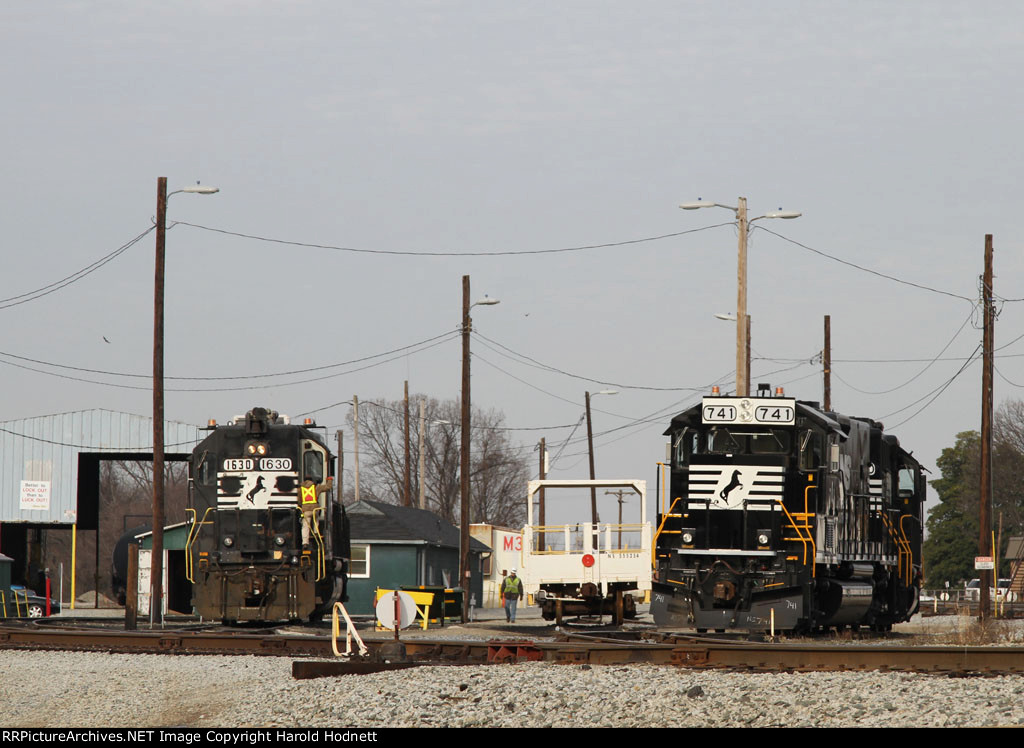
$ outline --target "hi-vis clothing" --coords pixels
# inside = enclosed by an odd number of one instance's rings
[[[303,482],[300,487],[298,502],[298,507],[302,513],[301,536],[303,547],[308,546],[311,529],[314,519],[315,510],[321,507],[320,494],[330,489],[333,480],[329,478],[327,483],[316,485],[310,480]]]
[[[523,594],[522,583],[520,578],[516,576],[509,576],[504,579],[502,583],[501,590],[502,597],[509,598],[517,598],[521,599]]]

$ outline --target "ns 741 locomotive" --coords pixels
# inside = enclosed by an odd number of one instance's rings
[[[245,415],[219,426],[211,422],[209,435],[194,449],[189,464],[189,509],[191,524],[186,553],[187,574],[193,585],[193,607],[202,617],[229,622],[315,619],[330,611],[334,603],[345,599],[346,572],[350,555],[348,522],[342,505],[333,492],[333,458],[311,420],[302,425],[291,424],[287,417],[263,408],[254,408]]]
[[[671,488],[658,522],[651,611],[657,625],[714,630],[778,630],[805,631],[864,626],[883,631],[911,616],[918,608],[921,573],[922,516],[926,485],[921,466],[878,421],[823,411],[817,403],[798,401],[760,387],[757,397],[709,397],[674,418],[665,434],[671,437]]]

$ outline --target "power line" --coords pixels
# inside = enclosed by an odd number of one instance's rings
[[[303,369],[264,374],[233,376],[166,376],[165,379],[179,381],[230,381],[271,378],[298,375],[342,367],[409,350],[441,339],[453,337],[460,334],[458,330],[451,330],[439,335],[404,346],[380,353],[336,363]],[[41,360],[1,351],[0,355],[27,362],[66,370],[128,378],[150,379],[153,374],[137,374],[94,369],[74,366]]]
[[[901,389],[921,376],[938,361],[941,356],[952,344],[974,316],[975,306],[953,336],[933,359],[922,369],[908,380],[897,386],[884,391],[865,391],[853,386],[833,370],[833,374],[842,382],[852,389],[862,394],[875,395],[887,394]]]
[[[905,285],[962,300],[974,304],[975,300],[961,295],[905,280],[897,277],[880,272],[834,256],[796,241],[763,226],[758,226],[757,228],[797,246],[818,255],[867,273]]]
[[[972,363],[979,358],[975,355],[983,346],[979,344],[969,360],[964,363],[957,372],[944,383],[921,398],[898,410],[892,412],[881,417],[883,419],[909,409],[934,393],[934,397],[913,414],[890,428],[896,428],[908,422],[919,414],[936,400],[960,374],[964,372],[968,367]]]
[[[164,388],[168,392],[212,392],[251,391],[276,388],[281,388],[327,380],[370,369],[392,362],[413,354],[420,353],[445,343],[459,335],[456,330],[451,333],[436,340],[432,344],[419,347],[414,350],[401,349],[401,354],[368,365],[326,375],[288,382],[259,385],[247,385],[231,387]],[[72,381],[122,389],[149,390],[149,386],[121,384],[71,376],[48,371],[0,359],[0,364],[6,365]]]
[[[156,228],[152,226],[112,252],[77,271],[59,280],[31,291],[0,300],[0,309],[4,309],[30,302],[56,292],[84,278],[118,257]]]
[[[489,342],[517,357],[523,359],[520,363],[530,362],[543,369],[566,376],[583,381],[626,389],[673,392],[688,391],[700,391],[700,388],[686,387],[662,387],[627,384],[596,379],[572,373],[538,361],[529,356],[520,353],[486,336],[474,329],[472,333],[483,341]]]
[[[203,230],[246,239],[292,246],[348,252],[380,255],[432,257],[445,256],[463,257],[474,256],[499,256],[532,255],[575,252],[604,248],[626,246],[672,238],[729,225],[731,222],[716,224],[694,229],[628,240],[588,245],[536,250],[503,250],[486,252],[480,251],[458,252],[389,250],[349,247],[278,239],[215,228],[177,220],[174,225],[184,225]]]

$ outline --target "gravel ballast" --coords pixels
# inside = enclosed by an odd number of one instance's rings
[[[749,674],[691,670],[666,666],[575,666],[540,663],[467,667],[425,667],[367,675],[294,681],[289,658],[133,655],[48,652],[0,651],[0,722],[5,727],[593,727],[883,726],[918,727],[1024,725],[1024,677],[961,678],[903,673],[813,673]]]

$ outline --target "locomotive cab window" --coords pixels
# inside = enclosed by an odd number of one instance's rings
[[[759,429],[755,430],[739,429],[716,428],[707,434],[706,453],[717,454],[786,454],[790,452],[792,435],[789,431],[782,429]]]
[[[907,499],[915,497],[915,482],[916,475],[914,470],[904,468],[899,470],[899,480],[898,493],[899,497]]]
[[[303,475],[305,480],[310,480],[316,483],[321,483],[324,479],[324,460],[323,456],[320,452],[312,450],[304,451],[303,458]]]
[[[805,430],[800,437],[799,469],[805,471],[809,471],[813,470],[821,464],[821,438],[818,432],[811,430]]]
[[[674,467],[684,467],[688,465],[692,454],[697,451],[699,440],[699,434],[688,427],[677,433],[674,445]]]

